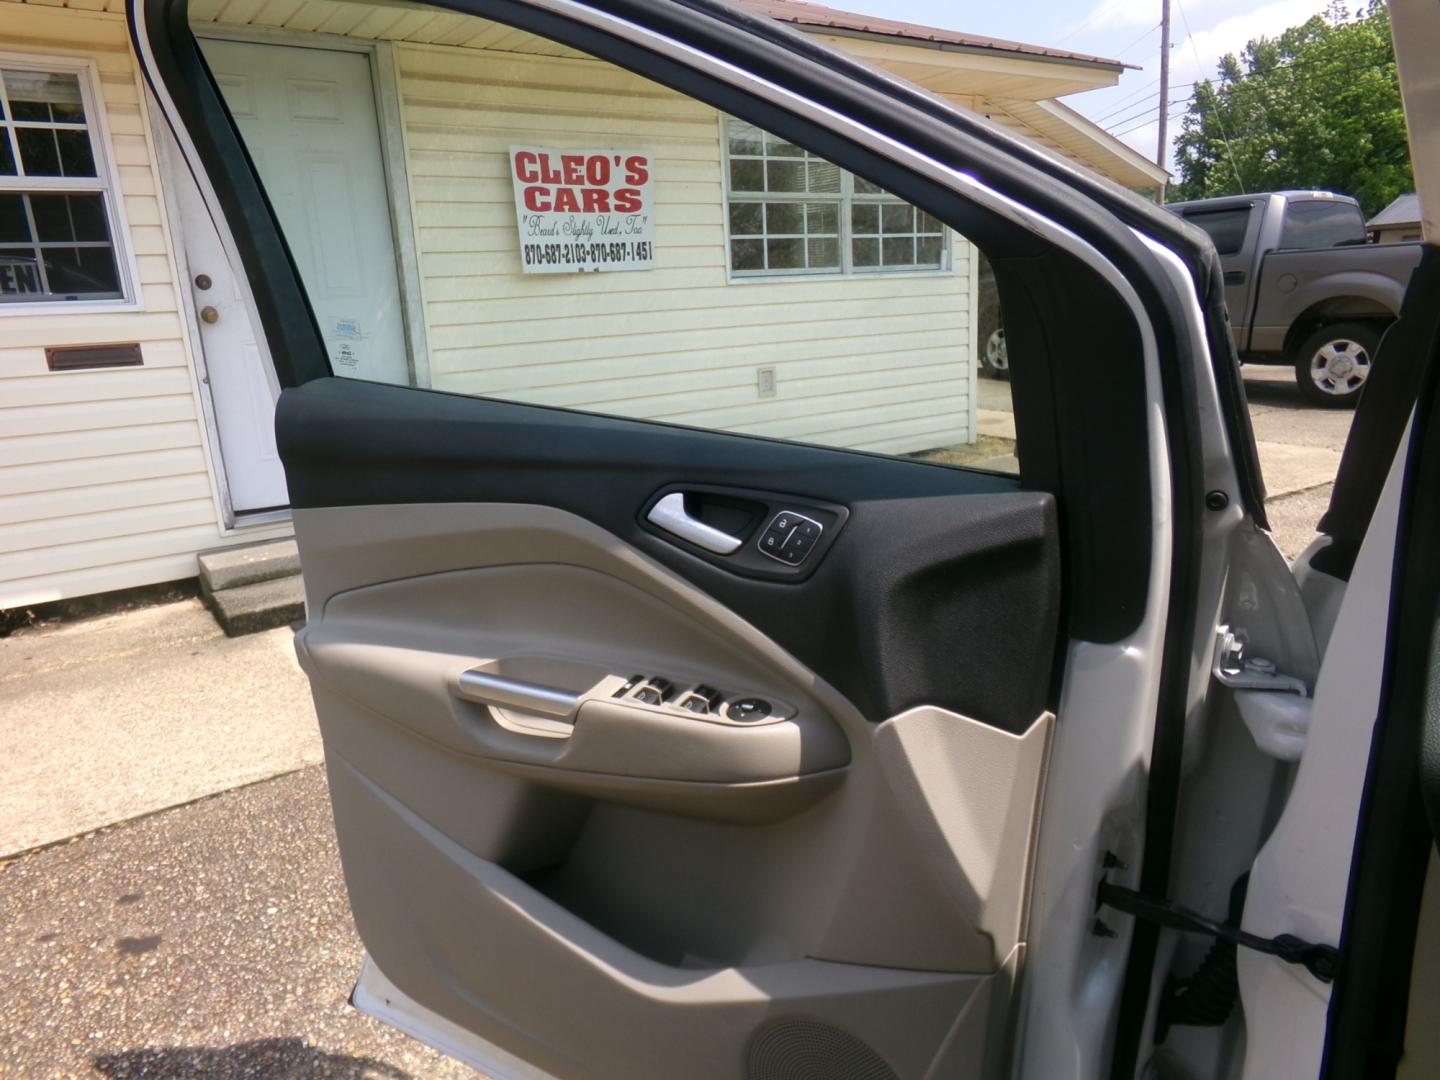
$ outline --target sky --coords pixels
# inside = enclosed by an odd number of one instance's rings
[[[1122,60],[1141,69],[1125,71],[1115,87],[1065,97],[1063,102],[1095,121],[1152,161],[1157,153],[1160,0],[991,0],[987,3],[961,4],[951,0],[820,0],[830,7]],[[1213,76],[1220,57],[1229,51],[1238,54],[1251,38],[1272,37],[1326,9],[1326,0],[1172,0],[1171,79],[1169,141],[1173,141],[1195,80]],[[1167,165],[1173,172],[1173,145],[1167,151]],[[1348,8],[1361,7],[1361,0],[1352,0]]]

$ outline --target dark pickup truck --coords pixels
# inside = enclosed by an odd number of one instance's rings
[[[1320,191],[1282,191],[1168,204],[1169,209],[1209,233],[1222,263],[1232,331],[1242,363],[1293,365],[1301,395],[1314,403],[1336,406],[1354,405],[1366,380],[1382,333],[1398,314],[1400,302],[1422,249],[1419,243],[1367,244],[1363,211],[1353,198]]]

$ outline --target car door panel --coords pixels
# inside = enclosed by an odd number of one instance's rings
[[[542,562],[554,595],[535,623],[554,649],[573,619],[586,657],[633,648],[618,664],[646,670],[723,670],[730,653],[737,678],[767,694],[773,685],[844,737],[847,761],[805,782],[805,750],[779,753],[775,768],[798,773],[765,781],[631,780],[621,761],[585,774],[458,751],[422,729],[426,704],[446,702],[445,670],[493,653],[488,642],[471,647],[475,634],[525,625],[479,574],[438,574],[339,593],[300,636],[300,648],[315,689],[345,870],[360,934],[381,970],[427,1007],[561,1075],[731,1075],[770,1017],[791,1017],[815,1032],[841,1031],[906,1076],[922,1073],[956,1023],[985,1021],[966,1006],[976,994],[1007,996],[1003,964],[1018,946],[1028,850],[1050,718],[1045,715],[1021,738],[940,710],[918,709],[876,726],[782,653],[646,559],[626,575],[649,577],[647,593],[683,618],[666,623],[636,617],[635,604],[595,610],[593,590],[571,587],[571,567]],[[332,690],[364,669],[335,661],[359,614],[388,649],[407,648],[419,691],[384,668],[343,691]],[[456,531],[485,553],[487,529],[521,507],[440,507],[473,517],[474,529]],[[446,590],[456,601],[448,609],[419,587],[423,622],[406,605],[368,602],[422,584]],[[631,757],[645,770],[687,775],[657,740]],[[709,641],[694,632],[656,647],[652,635],[687,623],[720,624]],[[308,510],[297,521],[310,551],[328,526],[348,531],[356,522],[314,522]],[[574,558],[603,565],[616,559],[609,539]],[[938,798],[966,827],[943,829],[928,809]],[[488,985],[498,977],[506,987],[498,1017]],[[523,558],[564,558],[543,542]],[[595,721],[581,711],[572,740]]]
[[[316,381],[283,394],[276,424],[296,509],[367,504],[496,502],[541,504],[578,514],[688,579],[806,662],[873,719],[922,705],[941,706],[1012,731],[1024,731],[1045,706],[1059,614],[1059,550],[1054,498],[1045,492],[1023,491],[1014,477],[554,409],[333,379]],[[695,491],[721,484],[762,493],[774,506],[832,502],[848,509],[829,549],[818,547],[794,582],[755,580],[727,569],[726,560],[663,536],[642,517],[656,494],[676,486]],[[924,644],[934,640],[988,642],[985,648],[932,651]],[[764,522],[757,519],[743,539],[752,548]]]
[[[938,660],[897,679],[920,634],[943,638],[1012,597],[1032,597],[1023,619],[988,621],[992,666],[1027,664],[1049,677],[1059,609],[1054,501],[1009,479],[864,455],[335,380],[285,392],[278,424],[306,569],[308,621],[296,645],[315,692],[348,887],[361,936],[383,975],[425,1007],[557,1075],[735,1075],[747,1053],[791,1054],[803,1035],[852,1040],[898,1075],[922,1074],[950,1044],[970,1068],[985,1065],[993,1007],[1004,1010],[1022,933],[1032,834],[1052,721],[1033,676],[1019,696],[989,696],[998,679]],[[728,491],[798,492],[800,501],[844,506],[845,519],[808,578],[774,582],[734,573],[647,528],[642,512],[655,491],[722,478]],[[771,703],[770,715],[752,724],[634,704],[622,691],[636,673]],[[565,719],[467,697],[460,675],[477,669],[526,694],[545,687],[580,701]],[[876,665],[874,690],[830,656],[843,636]],[[766,1020],[802,1025],[767,1042]],[[836,1069],[865,1058],[859,1051],[827,1059]],[[863,708],[835,683],[866,688]],[[488,984],[503,976],[508,987],[498,1004]]]

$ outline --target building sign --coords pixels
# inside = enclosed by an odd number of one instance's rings
[[[22,296],[34,295],[43,296],[44,292],[38,270],[38,264],[33,257],[0,255],[0,295],[9,296],[17,295]]]
[[[654,216],[651,155],[642,152],[605,150],[561,150],[531,147],[510,147],[510,155],[522,268],[525,273],[642,270],[654,268]]]

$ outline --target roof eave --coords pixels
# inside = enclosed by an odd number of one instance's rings
[[[809,22],[796,18],[783,18],[771,15],[778,21],[786,22],[810,33],[872,41],[943,52],[987,56],[1001,56],[1013,59],[1110,72],[1118,75],[1126,70],[1142,70],[1140,66],[1097,57],[1070,56],[981,45],[934,41],[904,35],[837,27],[817,22]]]

